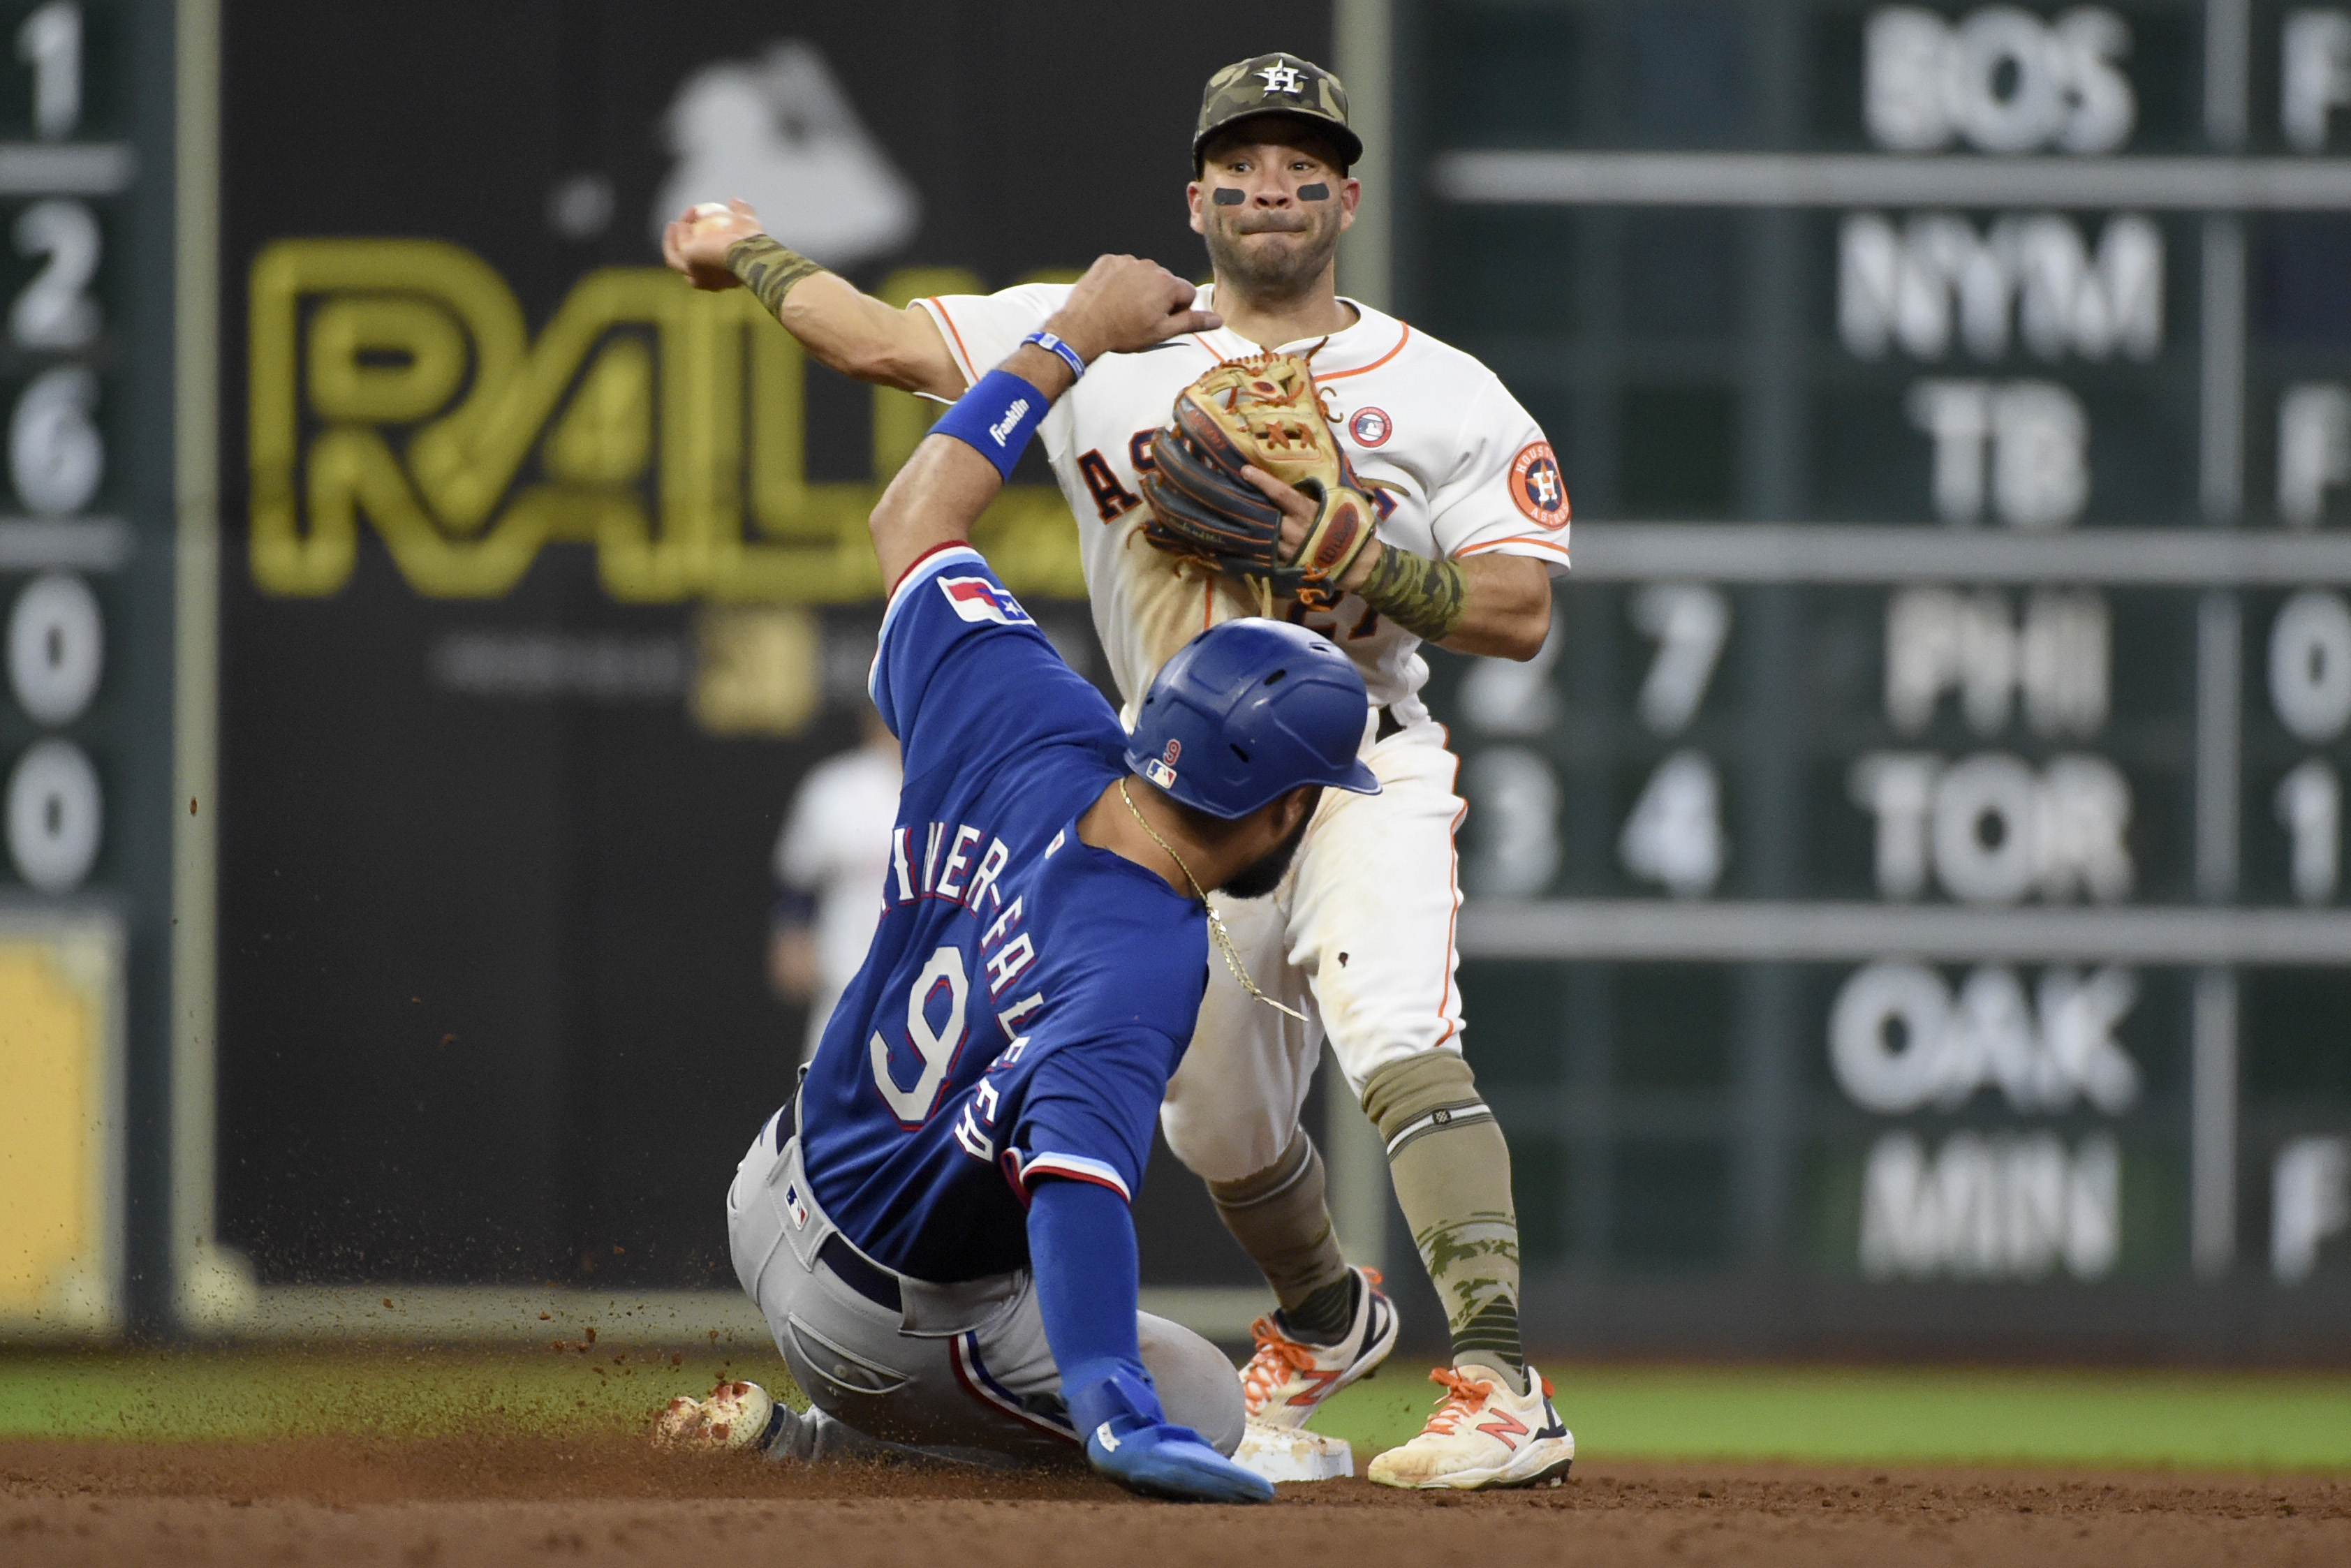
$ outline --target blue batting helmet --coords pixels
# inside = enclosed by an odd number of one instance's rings
[[[1252,618],[1228,622],[1201,632],[1166,662],[1145,695],[1124,758],[1131,768],[1170,797],[1220,819],[1236,820],[1301,785],[1326,785],[1364,794],[1379,793],[1378,779],[1358,758],[1368,710],[1366,690],[1352,662],[1330,642],[1309,630],[1281,622]]]

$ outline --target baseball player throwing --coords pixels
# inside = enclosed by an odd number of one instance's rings
[[[1271,1485],[1228,1458],[1243,1434],[1243,1398],[1221,1354],[1189,1330],[1137,1313],[1136,1244],[1128,1207],[1149,1152],[1153,1118],[1190,1037],[1209,967],[1206,890],[1261,900],[1280,882],[1323,789],[1377,790],[1358,754],[1366,695],[1351,662],[1318,635],[1259,621],[1221,625],[1197,636],[1158,673],[1130,737],[1102,697],[1064,664],[967,539],[1048,408],[1093,358],[1215,326],[1187,283],[1134,257],[1105,257],[1065,297],[1050,324],[1067,355],[1023,346],[967,392],[894,480],[871,520],[889,597],[870,685],[875,708],[902,743],[905,767],[878,926],[794,1100],[759,1132],[727,1195],[731,1256],[813,1408],[799,1416],[749,1383],[672,1405],[658,1428],[664,1437],[810,1458],[909,1449],[983,1461],[1072,1451],[1135,1490],[1189,1498],[1261,1501]]]
[[[1573,1441],[1520,1344],[1518,1240],[1506,1145],[1464,1059],[1453,931],[1458,906],[1456,758],[1421,702],[1423,641],[1468,653],[1531,658],[1549,630],[1552,578],[1567,568],[1568,499],[1549,443],[1496,377],[1468,356],[1333,290],[1334,249],[1361,197],[1346,169],[1360,154],[1340,82],[1311,62],[1278,53],[1228,66],[1208,82],[1194,142],[1188,211],[1215,266],[1210,302],[1225,322],[1096,362],[1043,424],[1048,455],[1078,521],[1095,624],[1130,713],[1164,663],[1203,628],[1268,614],[1320,631],[1348,653],[1369,689],[1361,757],[1384,785],[1376,797],[1326,796],[1287,883],[1267,901],[1217,904],[1264,997],[1214,974],[1192,1049],[1170,1085],[1161,1118],[1172,1149],[1207,1182],[1222,1216],[1279,1296],[1242,1382],[1251,1420],[1301,1427],[1323,1399],[1376,1366],[1395,1342],[1395,1314],[1369,1270],[1347,1266],[1332,1235],[1322,1165],[1299,1115],[1325,1040],[1385,1143],[1397,1197],[1449,1316],[1455,1364],[1431,1374],[1446,1391],[1421,1435],[1372,1462],[1371,1479],[1408,1487],[1513,1487],[1558,1477],[1573,1459]],[[819,360],[860,379],[954,396],[1066,306],[1065,285],[884,306],[781,246],[742,204],[670,225],[666,256],[701,287],[748,286]],[[1224,486],[1244,460],[1295,486]]]

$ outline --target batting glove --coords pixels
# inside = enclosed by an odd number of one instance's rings
[[[1220,1455],[1190,1428],[1167,1422],[1150,1386],[1122,1373],[1090,1384],[1067,1396],[1073,1422],[1085,1432],[1085,1451],[1092,1468],[1138,1493],[1183,1500],[1255,1502],[1270,1500],[1274,1494],[1270,1482]]]

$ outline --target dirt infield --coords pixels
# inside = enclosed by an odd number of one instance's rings
[[[1745,1464],[1659,1466],[1589,1460],[1559,1490],[1473,1497],[1396,1494],[1356,1481],[1288,1488],[1271,1509],[1187,1507],[1143,1501],[1086,1474],[1010,1477],[886,1469],[798,1469],[746,1459],[661,1457],[633,1439],[329,1440],[131,1445],[26,1441],[0,1443],[0,1561],[11,1565],[394,1563],[410,1568],[500,1563],[787,1563],[831,1568],[1104,1568],[1104,1564],[1372,1563],[1712,1563],[2085,1565],[2339,1564],[2351,1561],[2351,1478],[2242,1478],[1941,1469],[1851,1470]]]

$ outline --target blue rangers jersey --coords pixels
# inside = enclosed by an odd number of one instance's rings
[[[1203,909],[1142,866],[1080,841],[1075,820],[1124,772],[1123,731],[1105,699],[1064,663],[976,551],[958,545],[926,555],[899,582],[886,610],[870,688],[880,715],[901,741],[905,772],[877,928],[864,963],[835,1009],[801,1092],[804,1166],[819,1201],[853,1244],[873,1260],[913,1278],[947,1284],[1027,1267],[1025,1206],[1029,1184],[1044,1173],[1102,1184],[1131,1199],[1141,1180],[1164,1088],[1188,1043],[1207,978]]]

